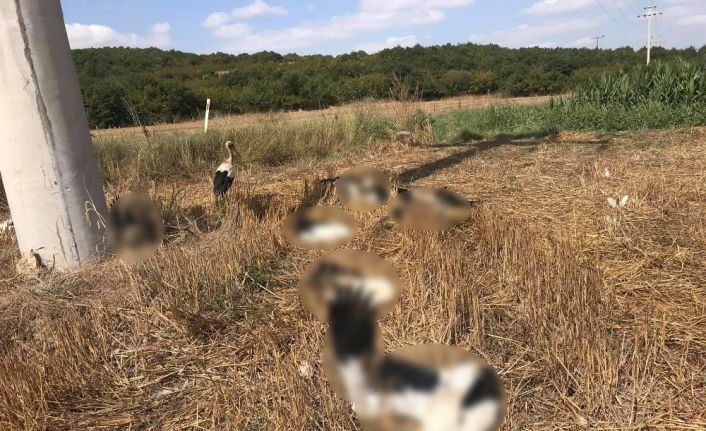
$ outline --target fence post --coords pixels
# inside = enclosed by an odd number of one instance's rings
[[[23,253],[32,250],[40,256],[43,264],[61,269],[68,269],[93,260],[99,254],[103,238],[96,212],[86,211],[86,202],[90,200],[98,213],[105,217],[107,212],[100,173],[91,138],[59,0],[2,0],[0,4],[0,53],[2,72],[0,82],[0,155],[0,169],[20,249]]]
[[[208,130],[209,114],[210,110],[210,106],[211,98],[207,99],[205,115],[204,128],[204,132],[205,134]]]

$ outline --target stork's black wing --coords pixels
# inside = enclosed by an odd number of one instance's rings
[[[213,191],[215,195],[220,195],[225,194],[233,183],[233,178],[229,177],[227,171],[217,171],[214,177],[213,182]]]
[[[462,404],[464,408],[468,408],[472,407],[476,404],[488,399],[493,400],[499,400],[502,395],[502,382],[497,374],[490,368],[484,368],[473,384],[466,393],[463,399]]]
[[[336,299],[329,305],[329,317],[330,329],[333,339],[333,344],[336,356],[339,361],[344,361],[353,357],[371,353],[375,345],[376,326],[374,313],[369,300],[363,297],[360,292],[349,289],[338,289]]]
[[[388,356],[387,355],[382,362],[378,370],[378,379],[387,389],[391,390],[402,391],[406,388],[411,388],[420,391],[431,392],[439,384],[440,380],[438,372],[432,368],[416,364]]]

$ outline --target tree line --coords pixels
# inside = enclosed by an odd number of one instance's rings
[[[225,113],[265,112],[277,110],[317,109],[368,98],[388,98],[392,80],[403,79],[418,87],[421,97],[428,100],[461,95],[497,93],[510,96],[522,96],[556,94],[567,91],[579,83],[599,74],[641,64],[645,59],[645,52],[628,47],[611,50],[559,48],[531,48],[511,49],[493,45],[468,44],[399,48],[369,54],[361,51],[337,56],[319,55],[281,55],[273,52],[233,55],[222,53],[204,55],[155,49],[119,48],[82,49],[73,51],[90,126],[96,128],[131,126],[138,121],[144,124],[171,122],[195,118],[203,112],[206,97],[212,99],[212,109]],[[653,48],[654,60],[681,59],[701,64],[706,64],[706,46],[700,48],[676,49]]]

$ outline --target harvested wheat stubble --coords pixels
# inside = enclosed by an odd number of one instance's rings
[[[310,181],[304,202],[334,204],[333,192],[317,186],[313,173],[322,177],[360,163],[394,170],[400,178],[413,171],[417,185],[449,188],[481,202],[466,224],[442,233],[422,234],[400,228],[386,218],[385,207],[368,214],[354,214],[360,231],[349,247],[376,253],[394,264],[404,284],[400,304],[380,322],[389,350],[414,344],[437,342],[458,345],[486,359],[501,374],[507,390],[508,410],[504,430],[604,429],[698,430],[706,428],[706,134],[705,128],[665,132],[643,132],[609,136],[569,135],[476,148],[417,149],[380,151],[375,157],[307,168],[303,177],[292,169],[273,171],[253,185],[238,187],[226,210],[202,209],[202,225],[192,215],[201,202],[186,195],[169,206],[170,186],[155,187],[174,221],[163,250],[147,262],[132,267],[115,261],[67,275],[47,274],[37,279],[18,279],[11,270],[19,255],[12,241],[0,239],[0,428],[9,430],[144,429],[282,430],[303,429],[348,430],[358,427],[348,406],[330,390],[320,366],[324,326],[302,309],[295,286],[304,268],[322,253],[295,249],[281,235],[281,222],[302,200],[302,177]],[[629,195],[625,208],[610,208],[605,197]],[[189,194],[210,191],[206,179]]]

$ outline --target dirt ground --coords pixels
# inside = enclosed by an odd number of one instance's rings
[[[318,177],[357,165],[370,165],[391,171],[399,184],[447,187],[482,202],[467,223],[442,234],[408,232],[391,222],[384,209],[355,215],[360,231],[349,247],[370,251],[392,262],[405,285],[400,304],[380,324],[390,351],[413,344],[438,342],[456,345],[482,356],[501,374],[508,396],[504,430],[706,430],[706,128],[609,134],[567,134],[503,139],[453,147],[404,148],[393,143],[358,157],[329,163],[240,172],[238,188],[225,210],[212,206],[209,179],[144,186],[163,205],[168,239],[155,257],[137,266],[113,260],[69,274],[45,273],[26,279],[13,273],[18,252],[10,235],[0,239],[0,429],[76,430],[80,429],[153,430],[353,430],[359,427],[348,405],[332,392],[320,368],[324,326],[302,309],[295,287],[304,267],[321,253],[301,251],[285,242],[280,224],[287,213],[300,204],[336,204],[329,191],[309,185]],[[628,196],[625,207],[612,208],[607,199]]]

